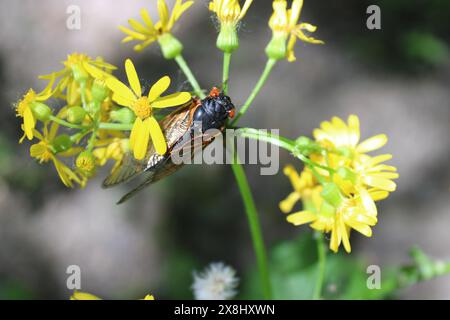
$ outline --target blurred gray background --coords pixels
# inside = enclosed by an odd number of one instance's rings
[[[119,67],[121,77],[124,58],[131,56],[144,83],[151,83],[164,74],[170,75],[178,88],[186,88],[185,78],[173,62],[164,60],[156,44],[140,54],[133,53],[130,45],[119,44],[123,36],[117,27],[131,17],[138,18],[139,9],[146,6],[156,20],[156,0],[89,1],[25,0],[14,1],[0,0],[0,99],[2,111],[0,135],[0,298],[48,298],[66,299],[70,294],[66,287],[67,265],[80,265],[82,272],[82,289],[107,298],[139,298],[150,292],[165,298],[188,297],[192,267],[201,268],[211,261],[226,261],[240,272],[255,262],[242,204],[230,168],[226,166],[189,166],[175,175],[153,186],[125,205],[116,207],[115,201],[127,190],[126,186],[110,190],[100,189],[102,173],[83,190],[68,190],[63,187],[51,166],[41,166],[28,157],[29,144],[17,145],[21,135],[12,105],[30,86],[39,90],[45,86],[35,76],[59,70],[68,53],[79,52],[102,57]],[[321,122],[335,115],[346,118],[352,112],[361,118],[362,138],[385,132],[390,139],[383,152],[394,154],[393,164],[399,168],[398,190],[380,205],[379,221],[370,240],[353,233],[354,255],[362,256],[371,264],[388,265],[408,262],[407,249],[416,244],[433,257],[450,260],[450,202],[449,145],[450,123],[449,57],[450,4],[445,1],[345,1],[307,1],[301,19],[320,26],[314,36],[325,41],[327,45],[319,46],[298,43],[296,63],[279,62],[264,89],[240,124],[260,128],[279,128],[282,135],[293,138],[311,133]],[[236,105],[242,104],[260,75],[266,59],[264,49],[271,36],[267,23],[271,13],[271,1],[256,0],[240,29],[241,48],[232,59],[230,94]],[[220,86],[222,57],[215,47],[216,28],[205,0],[198,1],[181,20],[174,32],[185,45],[184,55],[203,87]],[[259,176],[257,166],[246,166],[263,223],[266,241],[269,246],[307,231],[308,227],[296,228],[286,223],[277,203],[290,192],[290,183],[281,172],[275,176]],[[400,298],[450,299],[450,275],[401,291]],[[367,5],[378,2],[382,11],[382,30],[370,31],[365,26]],[[73,4],[81,6],[81,30],[66,29],[67,7]],[[300,164],[281,150],[281,165],[293,162],[300,169]]]

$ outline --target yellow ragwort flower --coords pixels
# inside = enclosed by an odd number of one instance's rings
[[[289,213],[293,208],[298,201],[302,199],[303,203],[311,201],[313,192],[318,188],[322,188],[317,183],[311,171],[307,169],[303,170],[300,176],[292,165],[288,165],[283,170],[284,174],[289,178],[293,188],[293,192],[292,192],[279,204],[280,210],[284,213]]]
[[[98,147],[93,150],[93,155],[96,157],[98,165],[102,166],[105,165],[108,160],[111,159],[115,161],[114,165],[111,172],[113,172],[120,164],[125,154],[129,149],[129,140],[127,139],[113,138],[106,141],[98,141],[97,144]]]
[[[309,160],[314,169],[306,167],[300,175],[290,166],[285,167],[285,174],[290,178],[294,191],[284,200],[280,202],[280,208],[282,212],[289,213],[297,201],[302,200],[303,210],[289,215],[286,220],[295,225],[310,224],[311,228],[324,233],[331,232],[330,248],[336,252],[342,242],[346,251],[350,253],[351,249],[349,238],[352,228],[370,238],[372,234],[372,228],[377,222],[377,208],[375,202],[387,198],[390,192],[396,191],[396,184],[393,180],[399,177],[396,167],[383,163],[393,157],[389,154],[370,156],[365,153],[377,150],[387,142],[387,135],[378,135],[360,142],[360,135],[359,120],[357,116],[350,115],[347,123],[335,116],[331,121],[323,121],[320,128],[313,131],[317,151],[309,154]]]
[[[330,249],[336,253],[341,243],[343,243],[345,250],[349,253],[351,252],[350,239],[350,230],[354,229],[367,237],[372,237],[372,228],[377,222],[377,211],[373,200],[379,200],[379,192],[373,189],[369,191],[363,189],[351,196],[345,197],[339,190],[336,184],[331,184],[323,189],[318,188],[313,191],[312,196],[312,200],[313,206],[306,210],[299,211],[288,215],[287,221],[295,225],[310,224],[310,227],[318,231],[326,233],[331,232]],[[337,201],[329,201],[324,192],[330,186],[334,187],[338,193],[333,195]]]
[[[246,0],[242,8],[242,10],[238,0],[214,0],[210,2],[209,7],[210,11],[215,12],[220,23],[220,31],[217,39],[216,46],[221,50],[227,53],[231,53],[239,47],[239,40],[236,29],[238,24],[243,18],[248,10],[253,0]]]
[[[67,166],[60,160],[56,156],[55,148],[52,143],[55,137],[56,130],[51,130],[50,134],[45,127],[44,130],[44,134],[39,133],[38,131],[34,130],[34,135],[41,141],[30,146],[30,157],[37,159],[41,163],[46,163],[52,161],[61,180],[66,187],[73,188],[73,181],[83,186],[84,182],[74,171]],[[63,153],[65,156],[69,156],[73,155],[79,151],[73,149]]]
[[[242,10],[238,0],[214,0],[209,3],[209,11],[215,12],[221,24],[231,25],[235,27],[242,20],[249,8],[253,1],[254,0],[246,0],[242,8]]]
[[[305,42],[315,44],[323,44],[324,42],[316,39],[305,34],[304,31],[315,32],[317,27],[308,23],[298,23],[303,5],[303,0],[293,0],[291,8],[287,9],[288,4],[286,0],[273,0],[273,13],[269,21],[269,25],[273,32],[273,38],[266,51],[270,58],[280,59],[287,58],[290,63],[296,60],[294,49],[297,39],[297,38]],[[287,48],[286,45],[286,41],[288,41]]]
[[[161,94],[167,90],[170,85],[170,78],[167,76],[163,77],[152,86],[147,96],[143,95],[139,79],[134,66],[131,60],[127,59],[125,63],[125,68],[130,88],[115,78],[109,78],[105,81],[107,85],[113,93],[112,99],[120,105],[128,107],[135,112],[136,118],[130,136],[130,146],[136,159],[143,159],[146,154],[150,137],[157,153],[162,155],[166,153],[167,149],[167,144],[163,133],[157,121],[153,115],[153,109],[164,108],[181,105],[191,100],[191,94],[187,92],[180,92],[161,97]]]
[[[118,28],[127,35],[122,41],[124,43],[136,40],[141,42],[133,47],[135,51],[141,51],[145,48],[166,35],[169,35],[174,25],[180,18],[185,11],[188,10],[193,3],[193,1],[188,1],[183,3],[183,0],[176,0],[176,1],[171,14],[170,13],[165,0],[158,0],[157,4],[159,13],[160,21],[154,24],[147,9],[141,9],[140,13],[143,21],[143,24],[134,19],[129,19],[128,22],[131,28],[131,29],[121,26]]]
[[[70,300],[102,300],[102,299],[92,294],[84,292],[76,291],[74,291],[74,292],[70,298]],[[155,300],[154,296],[149,294],[147,294],[142,300]]]
[[[23,118],[23,124],[24,136],[20,140],[21,143],[26,135],[29,140],[33,140],[33,132],[36,125],[36,118],[33,112],[33,105],[38,102],[42,102],[47,100],[51,97],[54,92],[52,88],[54,81],[54,77],[52,79],[44,90],[37,94],[33,89],[29,89],[29,90],[20,101],[16,105],[16,115]]]
[[[116,69],[114,65],[104,62],[101,57],[97,57],[95,60],[85,54],[79,53],[72,53],[67,56],[67,60],[63,61],[64,68],[62,70],[46,75],[39,76],[40,79],[49,79],[54,78],[59,79],[58,83],[55,88],[56,92],[64,97],[63,93],[66,89],[65,99],[66,98],[69,105],[75,104],[80,95],[80,84],[84,83],[85,84],[89,77],[104,80],[109,77],[112,71]]]

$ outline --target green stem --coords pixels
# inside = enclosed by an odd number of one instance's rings
[[[266,64],[265,68],[261,76],[253,90],[245,103],[242,107],[235,119],[231,124],[232,125],[236,125],[241,116],[245,114],[247,110],[253,102],[256,97],[268,78],[271,72],[277,61],[277,60],[273,59],[269,59]]]
[[[295,141],[261,130],[250,128],[239,128],[236,133],[240,136],[252,139],[268,142],[272,144],[276,145],[292,153],[303,162],[311,167],[316,167],[327,171],[331,173],[336,172],[331,167],[324,166],[312,161],[298,150],[295,145]]]
[[[49,119],[58,124],[69,128],[76,129],[85,129],[88,127],[81,125],[73,124],[62,119],[56,117],[52,115],[51,115]]]
[[[264,131],[256,129],[250,128],[240,128],[236,131],[239,136],[256,140],[264,141],[278,146],[290,152],[293,152],[295,148],[295,142],[292,140]]]
[[[98,126],[99,129],[110,130],[127,131],[131,131],[133,126],[133,124],[112,123],[102,122],[100,122]]]
[[[198,97],[199,97],[204,100],[205,96],[200,86],[189,67],[181,54],[179,54],[179,55],[175,57],[175,60],[184,73],[194,90]]]
[[[224,52],[223,69],[223,75],[222,88],[225,94],[228,95],[228,87],[229,77],[229,73],[231,58],[231,53],[227,52]]]
[[[323,239],[323,235],[322,233],[318,233],[316,234],[316,238],[318,257],[318,273],[316,281],[316,283],[313,295],[313,299],[316,300],[320,299],[321,297],[325,274],[326,256],[326,251],[325,244]]]
[[[262,286],[264,298],[268,300],[272,298],[270,279],[269,275],[266,251],[262,235],[261,228],[256,208],[252,194],[244,171],[241,164],[240,165],[236,155],[235,154],[234,160],[231,166],[237,182],[244,204],[245,210],[250,228],[253,245],[257,260]]]

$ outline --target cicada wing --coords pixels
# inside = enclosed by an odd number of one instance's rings
[[[128,200],[137,194],[137,193],[145,188],[154,182],[162,178],[167,175],[161,176],[161,173],[165,171],[164,167],[167,167],[166,163],[169,161],[169,157],[167,156],[162,159],[158,165],[151,169],[147,171],[146,170],[147,175],[144,181],[136,187],[129,192],[124,195],[117,203],[117,204],[121,204]],[[171,174],[170,172],[166,175]]]
[[[126,182],[137,174],[143,171],[144,163],[145,162],[136,160],[130,152],[126,153],[120,165],[114,170],[110,174],[102,183],[102,187],[107,188],[111,187],[123,182]]]
[[[151,169],[160,163],[165,157],[157,154],[155,149],[152,144],[148,150],[146,156],[141,160],[136,160],[131,152],[128,152],[124,157],[121,163],[103,182],[103,187],[107,188],[112,187],[118,184],[126,182],[132,179],[143,172]],[[189,128],[190,124],[191,113],[192,107],[183,106],[173,112],[162,121],[161,126],[163,130],[169,150],[174,146],[174,145],[187,130]]]
[[[212,134],[211,133],[193,134],[189,129],[179,140],[174,146],[170,155],[167,155],[156,164],[150,168],[146,170],[147,176],[144,181],[135,188],[123,196],[117,203],[118,204],[123,203],[131,198],[151,184],[171,175],[182,167],[184,163],[174,159],[176,154],[181,157],[187,152],[189,160],[192,160],[196,152],[202,150],[209,145],[220,132],[219,129]]]

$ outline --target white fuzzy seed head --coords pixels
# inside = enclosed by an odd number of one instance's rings
[[[203,272],[199,273],[194,272],[194,282],[192,286],[194,296],[196,300],[228,300],[234,297],[237,293],[236,288],[240,280],[236,276],[236,270],[220,262],[218,263],[211,263]]]

